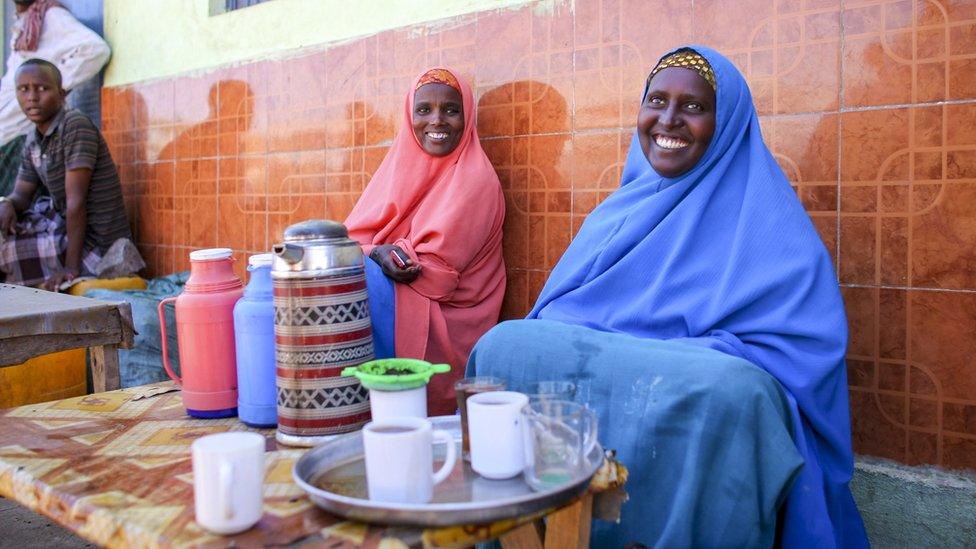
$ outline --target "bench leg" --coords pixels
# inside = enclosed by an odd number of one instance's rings
[[[517,528],[503,535],[499,539],[503,549],[543,549],[542,538],[538,521],[533,521],[524,524]]]
[[[104,345],[89,348],[91,360],[92,376],[93,389],[95,393],[114,390],[121,388],[117,345]]]
[[[548,516],[546,522],[545,549],[570,549],[574,548],[585,549],[589,547],[590,541],[590,532],[592,516],[592,494],[587,493],[576,502],[557,511]]]

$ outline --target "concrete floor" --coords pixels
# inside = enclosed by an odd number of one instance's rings
[[[89,548],[96,546],[76,536],[64,528],[10,500],[0,497],[0,549],[19,549],[27,547],[34,549],[66,549]]]

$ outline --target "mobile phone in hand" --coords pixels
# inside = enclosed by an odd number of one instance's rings
[[[401,269],[405,269],[408,267],[407,262],[410,261],[409,257],[403,252],[398,249],[392,249],[389,254],[393,262]]]

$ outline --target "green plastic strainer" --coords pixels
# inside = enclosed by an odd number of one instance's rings
[[[347,367],[341,372],[341,376],[353,376],[358,378],[364,387],[383,391],[397,391],[417,388],[426,385],[434,374],[450,372],[451,368],[449,364],[432,364],[423,360],[402,358],[391,358],[370,361],[353,367]]]

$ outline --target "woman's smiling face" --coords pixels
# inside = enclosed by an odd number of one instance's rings
[[[453,152],[460,142],[464,128],[464,114],[461,93],[449,85],[438,83],[430,83],[422,86],[415,91],[412,120],[413,130],[418,141],[423,149],[432,156],[445,156]]]
[[[660,71],[652,78],[639,112],[637,125],[641,147],[645,156],[656,172],[665,177],[673,178],[681,175],[692,169],[702,157],[712,138],[715,128],[715,92],[706,80],[693,70],[677,67],[669,67]]]

